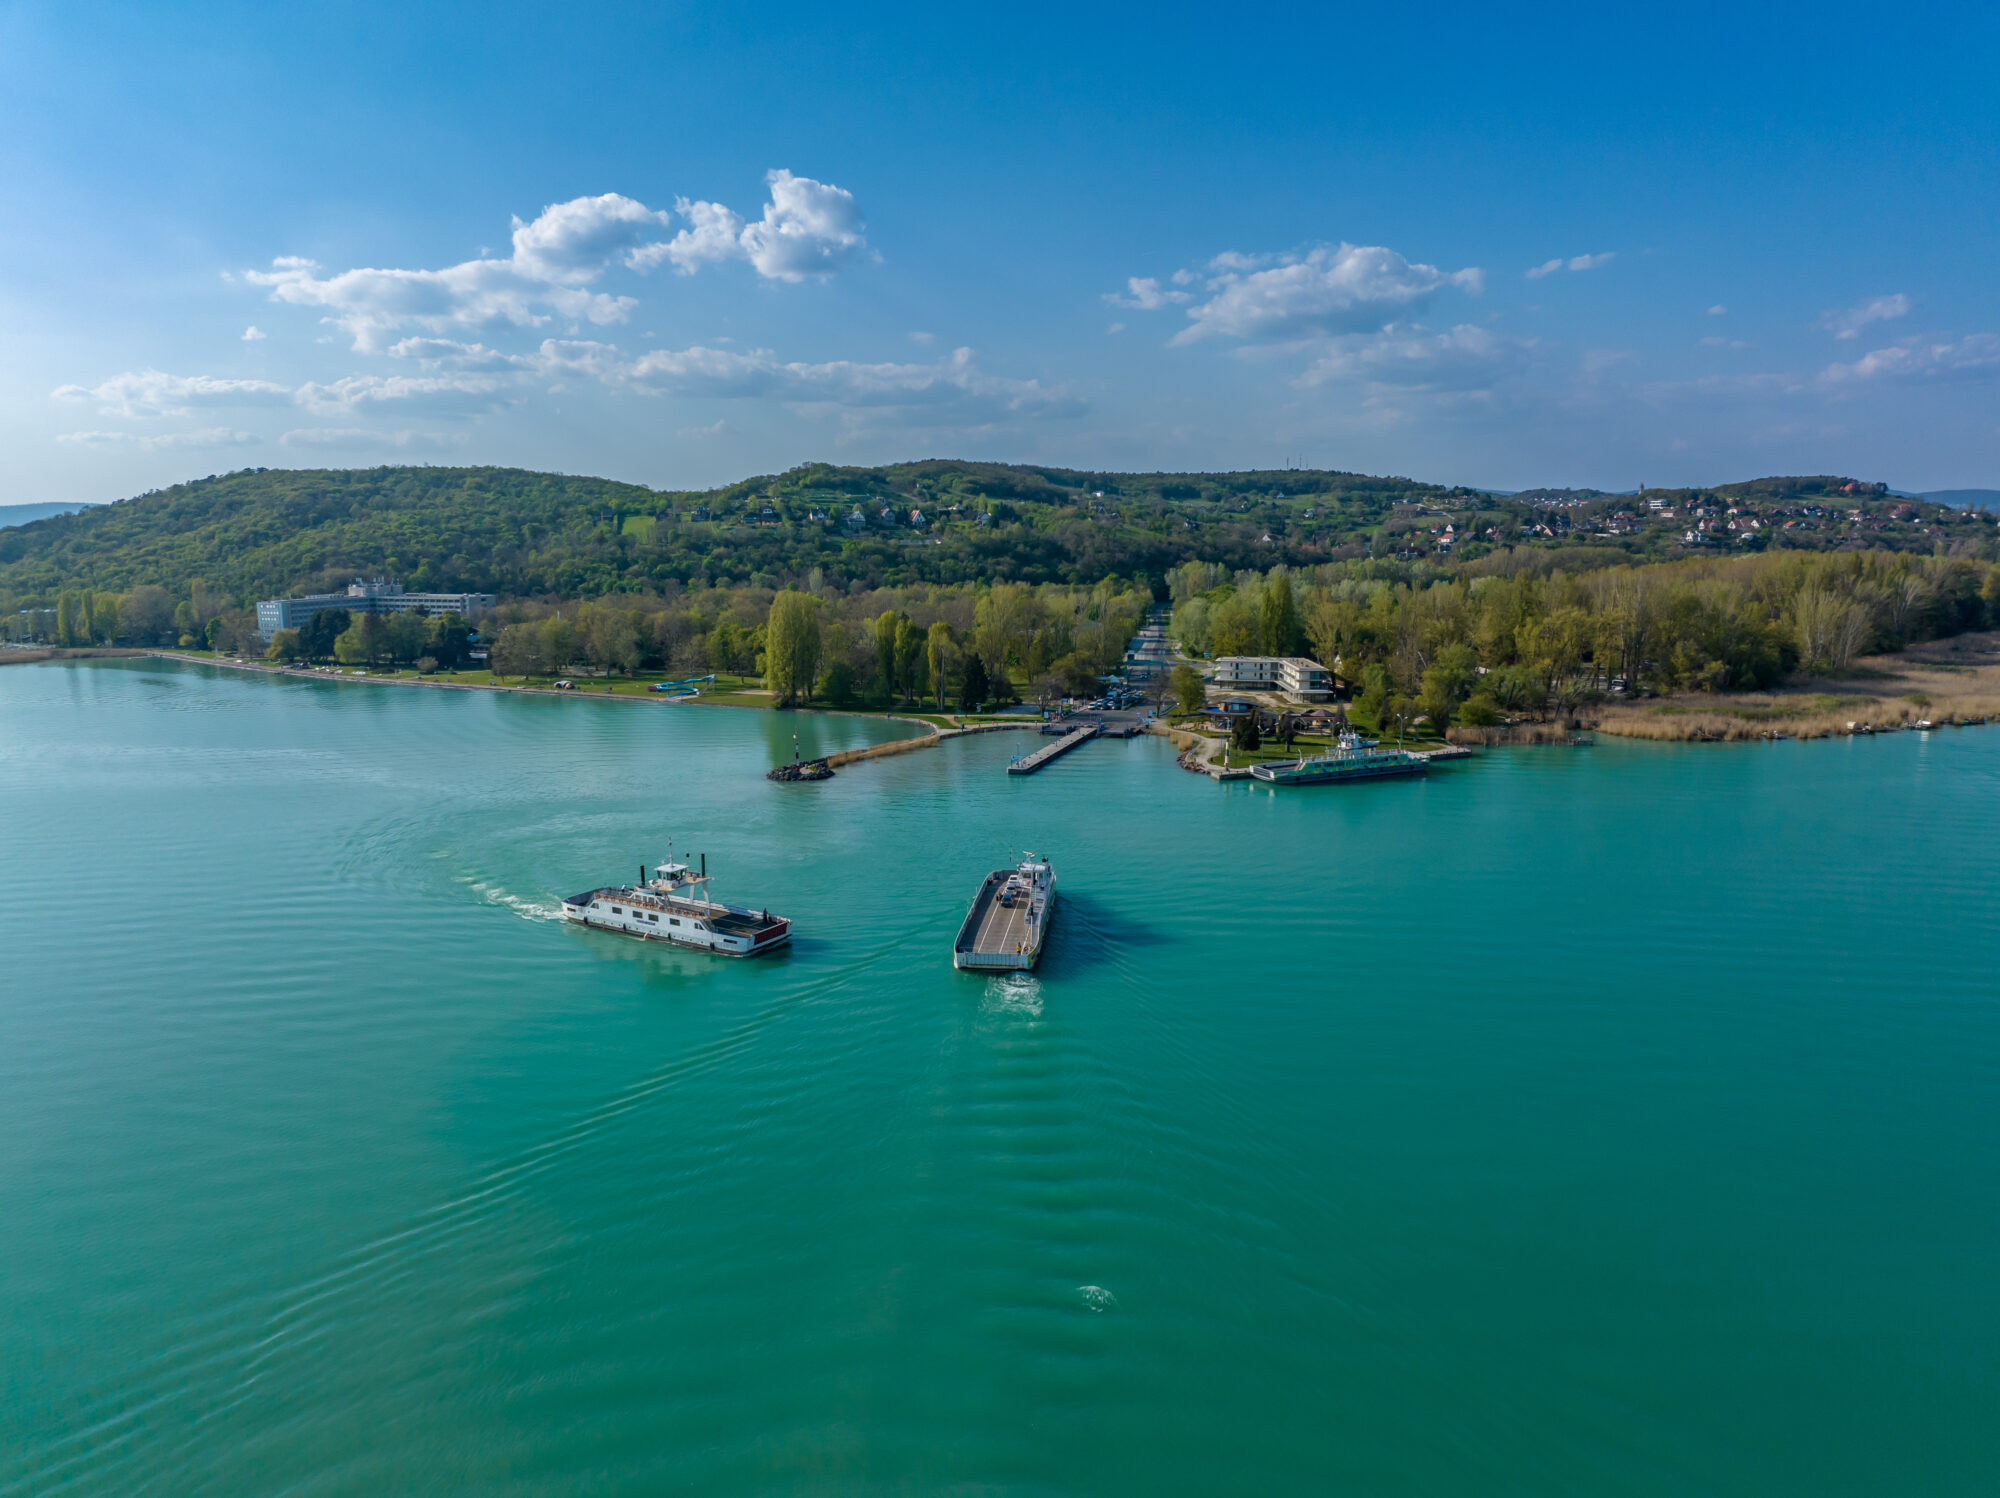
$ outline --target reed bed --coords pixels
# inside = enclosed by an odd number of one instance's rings
[[[1812,738],[1909,729],[1925,721],[1936,726],[2000,721],[2000,632],[1987,632],[1927,643],[1897,655],[1868,657],[1837,679],[1804,680],[1772,693],[1693,694],[1655,701],[1605,704],[1585,715],[1599,731],[1626,737],[1672,741],[1741,741],[1779,737]]]

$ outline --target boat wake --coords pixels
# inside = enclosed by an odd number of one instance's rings
[[[982,1000],[982,1010],[993,1015],[1039,1018],[1042,1014],[1043,1000],[1042,983],[1028,972],[1015,972],[989,978]]]
[[[503,906],[525,919],[538,922],[560,920],[562,913],[560,903],[540,903],[523,899],[497,886],[470,876],[463,876],[460,880],[492,904]]]

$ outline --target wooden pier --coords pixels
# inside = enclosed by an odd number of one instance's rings
[[[1084,742],[1099,735],[1101,725],[1093,723],[1066,734],[1031,753],[1010,761],[1006,772],[1011,775],[1030,775]]]

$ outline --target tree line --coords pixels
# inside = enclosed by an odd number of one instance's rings
[[[1310,655],[1338,672],[1354,689],[1353,713],[1376,728],[1391,720],[1493,724],[1509,713],[1564,713],[1587,697],[1614,692],[1635,695],[1770,688],[1796,672],[1837,675],[1862,655],[1899,650],[1907,644],[2000,625],[2000,566],[1974,557],[1881,551],[1818,553],[1784,551],[1730,559],[1696,559],[1572,572],[1554,570],[1546,553],[1516,555],[1404,582],[1362,577],[1340,567],[1229,573],[1202,563],[1175,569],[1167,578],[1176,603],[1170,629],[1186,651],[1202,655]]]
[[[818,589],[709,588],[645,608],[607,599],[557,607],[513,603],[483,623],[493,631],[490,664],[496,675],[526,677],[583,668],[616,673],[760,675],[781,705],[968,707],[1096,691],[1103,676],[1116,669],[1151,599],[1151,591],[1112,578],[1093,587],[1001,583],[990,586],[919,586],[846,593],[823,583]]]

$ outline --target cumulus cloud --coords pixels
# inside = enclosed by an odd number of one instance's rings
[[[851,192],[779,169],[767,174],[771,195],[761,220],[748,225],[739,237],[748,259],[762,276],[789,281],[828,275],[864,246],[863,226]]]
[[[1408,259],[1385,247],[1346,244],[1319,247],[1301,256],[1284,256],[1260,269],[1246,269],[1266,258],[1227,254],[1210,263],[1215,272],[1204,285],[1209,297],[1186,308],[1190,324],[1170,341],[1181,345],[1212,336],[1259,342],[1283,342],[1379,331],[1449,286],[1476,293],[1483,288],[1483,273],[1475,268],[1449,272]]]
[[[515,380],[495,375],[470,373],[443,375],[351,375],[326,383],[308,382],[296,391],[297,404],[324,413],[353,412],[393,404],[445,413],[468,414],[487,411],[505,403]]]
[[[247,327],[241,336],[241,341],[252,342],[265,340],[269,335],[253,324]]]
[[[1461,324],[1441,333],[1414,327],[1393,326],[1375,335],[1355,335],[1333,341],[1328,350],[1299,376],[1297,384],[1308,387],[1340,382],[1357,382],[1425,389],[1466,391],[1488,386],[1498,377],[1525,365],[1532,343],[1503,337],[1476,325]]]
[[[244,447],[258,445],[260,439],[248,432],[221,427],[213,427],[189,432],[143,435],[124,432],[81,431],[60,435],[57,440],[64,443],[94,447],[131,447],[146,451],[170,449]]]
[[[287,431],[279,440],[287,448],[319,449],[421,451],[442,451],[461,445],[465,440],[462,434],[409,431],[383,432],[360,428],[310,428]]]
[[[533,367],[535,361],[524,356],[507,354],[478,343],[469,344],[456,340],[412,337],[404,339],[389,347],[387,352],[391,357],[413,359],[426,369],[481,370]]]
[[[1818,326],[1833,332],[1837,339],[1847,340],[1857,337],[1860,329],[1873,323],[1901,318],[1912,309],[1911,299],[1903,292],[1875,298],[1851,308],[1831,310],[1822,315]]]
[[[102,414],[124,417],[185,416],[195,407],[245,407],[286,403],[291,397],[290,387],[261,380],[230,379],[207,376],[177,376],[150,369],[121,373],[95,386],[65,385],[52,392],[54,398],[67,401],[97,401]]]
[[[514,218],[512,265],[528,278],[560,284],[585,284],[599,278],[613,262],[632,263],[652,231],[671,227],[672,214],[647,208],[643,203],[614,192],[591,197],[581,197],[548,207],[531,223]]]
[[[1707,310],[1707,315],[1712,316],[1722,316],[1727,314],[1728,310],[1726,305],[1718,303],[1710,306]]]
[[[2000,374],[2000,335],[1982,333],[1947,342],[1910,341],[1870,352],[1852,363],[1829,365],[1821,374],[1822,383],[1834,386],[1886,380],[1955,380],[1989,378]]]
[[[513,260],[479,259],[436,271],[362,268],[322,277],[318,263],[298,257],[280,257],[269,272],[248,272],[251,283],[270,288],[273,301],[325,309],[325,320],[347,331],[357,352],[380,352],[391,337],[413,327],[441,336],[455,331],[472,332],[499,326],[540,326],[553,315],[602,325],[625,320],[635,300],[553,283],[526,272]]]
[[[499,327],[540,327],[557,318],[602,326],[623,322],[637,304],[632,297],[591,289],[614,266],[642,272],[669,263],[686,275],[709,263],[741,258],[765,278],[793,282],[829,276],[866,247],[858,207],[849,191],[780,169],[767,174],[770,197],[759,219],[748,223],[723,205],[680,198],[671,213],[614,192],[549,205],[531,222],[515,218],[508,258],[484,256],[440,269],[357,268],[326,275],[310,258],[279,257],[268,270],[247,272],[246,281],[268,289],[273,301],[323,309],[326,321],[347,331],[357,352],[381,352],[396,336],[416,330],[441,338]],[[667,239],[677,215],[689,225]]]
[[[1526,271],[1526,279],[1539,279],[1561,271],[1581,272],[1601,267],[1614,259],[1616,252],[1601,252],[1603,253],[1578,255],[1565,259],[1558,256]]]
[[[989,376],[977,368],[972,349],[962,348],[934,363],[807,362],[782,360],[769,350],[736,351],[704,347],[649,352],[634,358],[611,345],[583,340],[547,340],[539,358],[546,374],[572,373],[640,393],[700,398],[773,399],[793,406],[894,409],[945,408],[956,419],[1070,415],[1081,411],[1083,404],[1067,392],[1032,381]]]
[[[1185,291],[1164,289],[1157,278],[1130,277],[1127,283],[1129,295],[1105,293],[1102,299],[1112,306],[1149,311],[1158,310],[1169,305],[1189,303],[1194,300],[1193,294]]]

